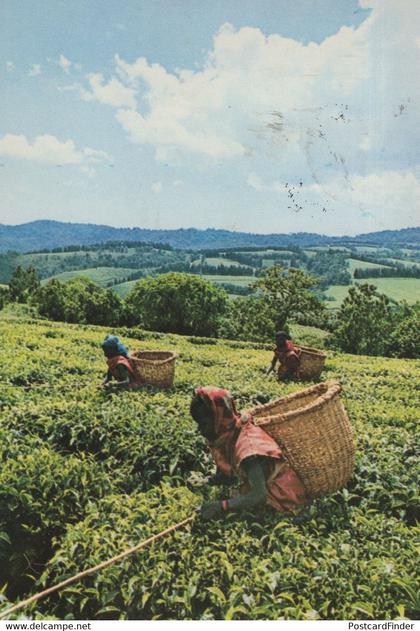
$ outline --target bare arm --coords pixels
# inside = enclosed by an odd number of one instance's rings
[[[278,360],[278,357],[274,354],[270,367],[267,370],[266,374],[268,375],[272,372],[274,371],[276,364]]]
[[[219,518],[223,515],[226,510],[238,511],[253,510],[266,503],[267,493],[266,484],[263,465],[260,457],[251,457],[243,461],[241,468],[245,471],[248,481],[250,489],[248,493],[228,500],[209,502],[203,505],[201,509],[201,515],[204,520],[209,520]]]

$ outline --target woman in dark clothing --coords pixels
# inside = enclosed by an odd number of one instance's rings
[[[275,370],[276,363],[279,361],[279,365],[277,373],[278,380],[280,381],[297,378],[300,361],[300,357],[301,351],[299,347],[295,345],[286,332],[282,331],[276,332],[276,346],[274,350],[274,355],[270,366],[266,374],[268,375]]]
[[[201,512],[203,519],[208,520],[220,517],[228,511],[254,510],[266,504],[279,511],[290,511],[307,501],[306,492],[300,479],[284,458],[280,446],[262,428],[254,425],[249,414],[239,415],[236,410],[234,401],[229,392],[221,388],[203,387],[197,389],[191,403],[190,410],[201,434],[206,438],[217,467],[217,472],[212,482],[218,484],[225,484],[236,477],[243,481],[238,496],[227,500],[209,502],[203,505]]]
[[[113,387],[120,388],[134,388],[140,385],[128,357],[128,348],[121,342],[117,336],[112,335],[108,335],[102,344],[102,348],[107,359],[108,371],[102,384],[107,390]],[[116,382],[111,382],[113,378]]]

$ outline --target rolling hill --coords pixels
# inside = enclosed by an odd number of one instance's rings
[[[359,235],[355,237],[333,237],[311,233],[269,234],[257,234],[214,229],[199,230],[194,228],[171,230],[158,230],[138,228],[116,228],[104,225],[60,222],[48,220],[40,220],[18,225],[8,225],[0,224],[0,252],[11,251],[26,252],[75,245],[86,245],[111,241],[137,241],[161,243],[168,243],[174,247],[195,249],[229,247],[296,245],[302,247],[318,245],[333,245],[339,243],[365,243],[375,245],[394,243],[403,246],[420,243],[420,228],[416,227],[393,231],[385,231]]]

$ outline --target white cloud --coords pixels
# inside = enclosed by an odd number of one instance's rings
[[[58,65],[67,73],[68,73],[70,68],[72,64],[73,63],[62,54],[61,53],[58,61]]]
[[[38,135],[32,143],[23,135],[7,134],[0,141],[0,155],[34,161],[41,163],[53,163],[65,165],[79,165],[100,162],[109,158],[108,154],[102,151],[92,149],[88,147],[78,150],[75,145],[74,141],[70,139],[61,143],[55,136],[49,135]]]
[[[151,190],[155,193],[160,193],[162,190],[162,183],[163,182],[159,181],[154,183],[151,185]]]
[[[173,186],[178,188],[179,187],[183,186],[184,182],[183,181],[178,179],[179,180],[174,180],[173,182]]]
[[[13,72],[15,69],[15,64],[11,61],[7,61],[6,64],[6,68],[7,72]]]
[[[166,160],[191,155],[223,159],[265,154],[276,149],[280,167],[282,162],[292,170],[315,170],[317,179],[323,179],[329,169],[344,171],[343,158],[349,171],[366,168],[366,160],[386,160],[391,142],[394,166],[405,153],[405,132],[410,128],[418,144],[420,140],[420,127],[415,122],[420,102],[420,63],[418,52],[420,5],[409,0],[363,0],[363,6],[373,6],[372,14],[357,28],[344,27],[320,43],[311,42],[306,45],[277,34],[265,36],[257,27],[236,29],[229,24],[224,24],[214,38],[213,47],[201,69],[171,72],[143,57],[129,63],[117,55],[115,61],[118,78],[135,93],[139,104],[138,110],[131,104],[119,108],[115,115],[133,142],[154,146],[157,156]],[[403,119],[393,116],[402,103],[406,104]],[[273,118],[272,111],[281,114],[281,120]]]
[[[250,173],[246,181],[248,185],[252,188],[257,191],[262,191],[266,189],[266,187],[259,176],[254,173]]]
[[[96,101],[119,108],[121,107],[136,108],[136,100],[132,89],[123,85],[118,79],[112,78],[108,83],[104,83],[104,76],[100,73],[95,73],[88,75],[90,91],[80,88],[81,99],[88,101]]]
[[[42,67],[38,64],[33,64],[31,69],[28,74],[28,76],[32,77],[40,75],[42,71],[41,68]]]
[[[371,138],[367,135],[360,140],[359,147],[364,151],[369,151],[372,145]]]

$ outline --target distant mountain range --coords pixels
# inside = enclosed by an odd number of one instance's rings
[[[259,234],[213,229],[200,230],[194,228],[170,230],[161,230],[137,228],[116,228],[104,225],[60,222],[48,220],[40,220],[18,225],[8,225],[0,224],[0,252],[12,251],[21,252],[35,251],[66,246],[87,245],[109,241],[133,241],[165,243],[177,248],[192,249],[257,246],[286,246],[295,245],[300,247],[333,245],[351,243],[367,243],[375,245],[420,245],[420,227],[391,230],[361,234],[354,237],[334,237],[310,233],[272,234]]]

